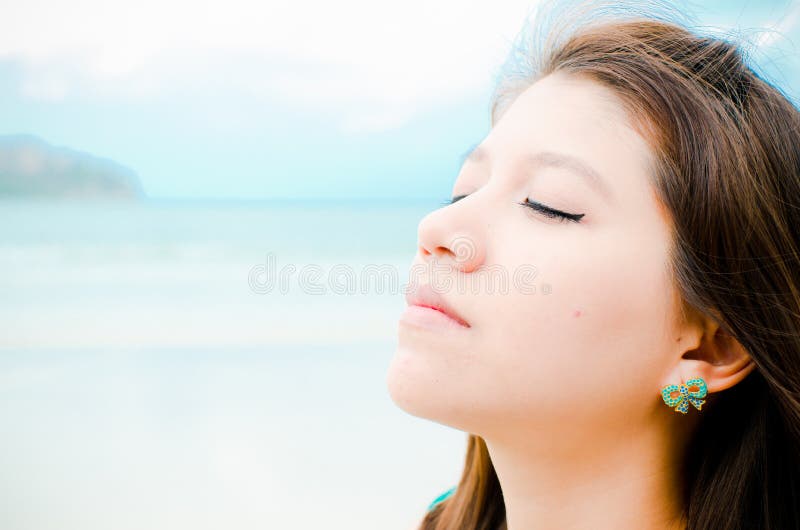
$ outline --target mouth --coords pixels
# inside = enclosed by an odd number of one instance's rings
[[[467,329],[471,327],[468,321],[453,308],[441,294],[437,292],[428,284],[423,284],[406,294],[406,299],[408,306],[401,319],[405,323],[420,325],[424,327],[440,328],[444,326],[451,328]]]
[[[470,327],[468,323],[462,319],[451,314],[445,311],[439,307],[422,304],[416,304],[412,307],[415,307],[436,311],[445,317],[449,319],[463,327]]]

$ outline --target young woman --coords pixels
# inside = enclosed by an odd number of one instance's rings
[[[399,325],[398,349],[387,372],[387,385],[393,401],[408,413],[468,432],[465,467],[458,483],[433,502],[419,528],[428,530],[701,529],[800,529],[800,114],[787,97],[749,68],[737,46],[722,39],[697,36],[683,25],[640,14],[631,17],[588,10],[557,19],[567,21],[520,51],[492,100],[492,129],[467,159],[454,183],[452,204],[431,213],[420,222],[406,309]]]

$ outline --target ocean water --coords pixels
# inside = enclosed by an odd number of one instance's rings
[[[147,201],[142,203],[38,201],[0,201],[0,515],[2,529],[319,528],[410,530],[432,498],[457,481],[467,435],[403,412],[390,401],[385,385],[386,372],[396,344],[396,323],[404,304],[402,293],[415,247],[417,224],[437,203],[347,202],[320,203]]]

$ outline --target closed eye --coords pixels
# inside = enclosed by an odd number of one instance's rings
[[[549,218],[557,218],[560,222],[565,221],[580,222],[580,219],[586,214],[574,214],[561,211],[547,206],[541,203],[530,200],[526,198],[525,202],[519,203],[518,204],[529,208]],[[468,195],[458,195],[453,197],[448,201],[444,202],[443,205],[452,204],[466,197]]]
[[[446,201],[441,204],[446,205],[452,204],[468,196],[466,195],[456,195],[458,196],[453,196],[451,199]]]
[[[580,222],[580,219],[586,214],[574,214],[565,212],[551,208],[543,204],[530,200],[526,198],[525,202],[517,203],[523,206],[530,208],[543,215],[550,218],[557,218],[561,222],[565,221]]]

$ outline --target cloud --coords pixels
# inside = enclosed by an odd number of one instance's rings
[[[499,6],[447,0],[434,3],[418,0],[396,3],[359,0],[288,2],[205,1],[189,0],[124,2],[99,0],[68,2],[30,0],[6,11],[0,23],[0,60],[15,61],[21,65],[20,93],[25,98],[60,102],[71,98],[152,99],[193,86],[213,85],[225,91],[242,91],[312,108],[358,106],[358,111],[343,120],[342,130],[353,131],[397,127],[412,117],[417,108],[479,90],[490,83],[510,44],[535,0],[508,0]]]

